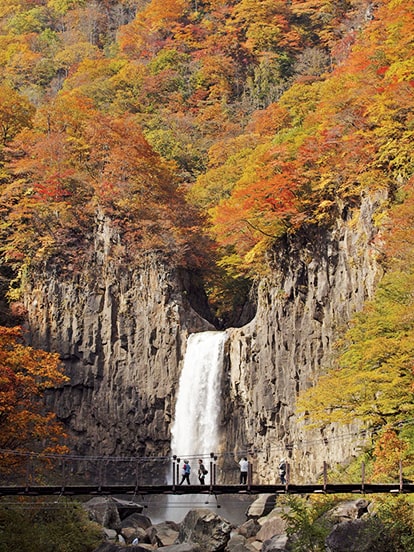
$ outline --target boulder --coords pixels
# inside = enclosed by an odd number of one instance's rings
[[[336,507],[332,509],[327,512],[327,516],[336,522],[340,522],[358,519],[362,517],[362,515],[368,512],[368,509],[370,502],[364,499],[356,499],[358,500],[347,501],[339,503]]]
[[[286,523],[281,516],[281,514],[273,511],[266,519],[260,520],[261,528],[257,533],[255,537],[263,542],[270,539],[275,536],[284,534],[286,530]]]
[[[225,547],[226,552],[246,552],[245,544],[247,539],[243,536],[239,534],[235,534],[233,535],[232,535],[227,544],[226,549]]]
[[[126,548],[125,546],[117,544],[109,543],[104,543],[97,548],[92,552],[125,552]],[[137,546],[131,546],[127,547],[128,552],[148,552],[148,548],[141,547],[140,545],[135,545]]]
[[[255,519],[250,519],[244,523],[237,529],[237,534],[241,535],[247,539],[248,538],[255,536],[257,534],[261,527],[260,523]]]
[[[377,534],[371,530],[369,532],[369,520],[356,519],[351,521],[342,522],[336,525],[326,539],[327,552],[353,552],[356,550],[359,552],[371,552],[376,549],[377,541]]]
[[[251,540],[248,540],[246,545],[249,551],[254,552],[261,552],[262,548],[262,542],[254,539],[253,537]]]
[[[150,543],[150,540],[145,530],[139,527],[136,528],[132,527],[124,527],[120,530],[122,535],[125,539],[128,544],[131,544],[134,539],[138,538],[140,544],[143,543]]]
[[[239,534],[234,534],[229,540],[225,549],[226,552],[255,552],[255,549],[247,542],[245,537]]]
[[[203,551],[198,544],[189,542],[187,543],[183,543],[164,547],[158,548],[158,550],[162,550],[164,552],[206,552],[203,548]]]
[[[274,507],[276,503],[276,494],[262,494],[252,503],[248,509],[246,514],[248,518],[252,518],[257,519],[266,515],[271,512]]]
[[[121,528],[121,522],[117,507],[112,497],[94,497],[82,505],[88,513],[90,519],[105,527],[112,529],[118,532]]]
[[[203,552],[219,552],[224,550],[230,538],[232,526],[229,522],[210,510],[206,509],[195,509],[189,511],[180,525],[179,535],[178,540],[180,543],[191,542],[199,544]]]
[[[288,549],[287,544],[288,546],[288,536],[285,534],[281,535],[277,535],[263,542],[262,552],[286,552]]]
[[[107,540],[112,541],[116,541],[117,537],[117,533],[115,530],[104,527],[103,530],[105,536]]]
[[[112,500],[117,508],[121,521],[129,516],[134,513],[141,513],[143,510],[143,506],[139,504],[132,501],[128,501],[119,499],[112,496]]]
[[[122,527],[126,527],[141,528],[144,530],[148,529],[152,524],[151,519],[146,516],[142,514],[138,513],[133,513],[123,520],[122,521]]]
[[[151,543],[156,545],[159,547],[172,545],[176,543],[179,533],[179,526],[175,523],[170,521],[166,521],[152,526],[145,531]]]

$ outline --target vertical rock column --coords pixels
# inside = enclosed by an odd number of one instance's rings
[[[375,199],[364,199],[358,212],[352,213],[353,217],[338,221],[336,227],[330,230],[315,229],[282,243],[271,259],[271,275],[260,283],[257,315],[252,322],[230,333],[228,400],[227,447],[237,450],[258,450],[252,457],[255,481],[274,483],[278,482],[277,467],[281,457],[286,457],[292,466],[292,476],[297,480],[315,481],[322,471],[324,460],[329,463],[346,462],[354,455],[361,440],[357,435],[360,426],[337,427],[333,426],[305,432],[295,416],[295,405],[298,392],[312,385],[322,373],[331,366],[335,341],[346,329],[352,314],[362,308],[366,299],[372,296],[379,273],[376,257],[377,253],[371,242],[376,233],[372,220],[375,210],[381,207],[384,198],[380,195]]]

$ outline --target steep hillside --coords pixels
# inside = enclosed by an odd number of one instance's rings
[[[78,435],[87,434],[79,448],[96,448],[96,433],[80,426],[81,418],[68,407],[81,389],[78,403],[84,405],[99,391],[110,405],[119,404],[130,374],[143,385],[142,408],[126,430],[120,425],[123,409],[96,413],[100,422],[113,415],[119,441],[103,446],[105,453],[124,448],[137,419],[167,448],[169,424],[186,332],[211,327],[236,327],[230,351],[229,389],[234,422],[228,429],[231,447],[238,441],[263,448],[268,426],[276,425],[271,438],[284,443],[305,439],[292,428],[296,396],[334,363],[335,344],[352,317],[374,293],[382,274],[393,269],[402,252],[387,233],[388,211],[395,202],[405,205],[397,224],[408,227],[402,238],[411,241],[411,203],[404,200],[413,173],[413,5],[401,0],[386,0],[374,3],[364,0],[214,0],[206,1],[168,0],[104,2],[0,1],[0,122],[1,246],[4,274],[13,271],[10,299],[24,298],[32,341],[62,353],[73,379],[57,408]],[[150,444],[144,433],[126,447],[141,451]],[[397,266],[402,279],[411,277],[411,256]],[[412,389],[408,352],[399,369],[409,374],[403,385]],[[397,338],[405,344],[410,338],[411,319],[406,312],[408,330],[399,330]],[[136,315],[139,324],[124,329],[123,313],[129,322]],[[268,395],[257,392],[268,382]],[[167,364],[169,380],[161,370]],[[137,313],[131,303],[142,305]],[[275,460],[271,453],[263,463]]]

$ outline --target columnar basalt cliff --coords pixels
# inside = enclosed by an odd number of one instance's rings
[[[364,198],[359,209],[345,214],[331,230],[312,229],[280,244],[270,261],[272,268],[272,275],[260,284],[257,315],[249,325],[231,331],[229,359],[230,377],[228,382],[231,406],[236,414],[225,428],[226,434],[232,436],[235,450],[258,450],[254,462],[255,476],[269,482],[278,482],[277,465],[280,458],[285,457],[292,466],[292,479],[298,481],[316,481],[316,475],[322,473],[324,460],[332,466],[336,463],[347,464],[363,440],[357,437],[360,427],[330,427],[304,431],[304,425],[293,414],[298,391],[310,386],[331,363],[335,341],[345,330],[352,314],[363,307],[364,302],[372,295],[379,276],[378,250],[373,241],[377,232],[373,223],[374,213],[383,206],[384,196],[380,193],[377,198]]]
[[[84,454],[115,455],[161,455],[169,453],[170,431],[180,372],[188,333],[214,329],[207,320],[203,300],[186,273],[171,270],[151,256],[137,268],[128,268],[114,254],[117,238],[106,221],[102,220],[97,228],[93,258],[83,270],[73,275],[49,268],[27,284],[25,302],[28,313],[28,328],[32,343],[60,353],[65,362],[71,383],[49,395],[49,400],[75,439],[75,451]],[[257,314],[254,319],[243,327],[229,330],[221,435],[224,451],[253,450],[255,477],[262,482],[276,482],[276,462],[282,454],[291,462],[295,479],[314,478],[325,460],[331,463],[348,459],[354,453],[357,441],[349,437],[350,428],[330,428],[316,432],[305,433],[293,414],[298,390],[309,385],[330,363],[335,338],[343,331],[352,313],[360,308],[373,291],[378,274],[375,251],[371,244],[375,234],[372,217],[384,198],[362,200],[360,209],[346,215],[330,230],[312,229],[280,244],[269,260],[272,274],[259,285]],[[234,462],[224,467],[223,479],[234,477]]]
[[[27,286],[26,301],[32,345],[59,352],[65,363],[70,383],[49,396],[50,403],[67,426],[74,440],[75,451],[83,454],[129,456],[168,454],[170,438],[169,431],[183,353],[188,333],[212,329],[211,325],[192,309],[187,299],[187,289],[191,289],[190,277],[168,269],[153,256],[144,260],[139,268],[130,268],[114,255],[118,238],[104,219],[97,227],[93,257],[81,272],[71,274],[48,268]]]

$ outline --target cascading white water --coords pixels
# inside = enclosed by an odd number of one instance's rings
[[[221,411],[221,393],[224,356],[224,347],[227,336],[226,332],[210,331],[189,335],[183,367],[179,382],[174,422],[171,429],[172,439],[171,445],[172,453],[181,459],[189,458],[192,468],[191,483],[197,486],[197,458],[203,458],[209,469],[208,460],[211,452],[218,452],[219,442],[218,424]],[[230,498],[228,502],[226,497],[222,497],[219,504],[216,496],[208,497],[196,493],[191,495],[168,494],[158,498],[156,503],[148,505],[148,513],[153,523],[169,520],[179,523],[190,509],[199,507],[220,508],[223,516],[236,524],[240,524],[244,521],[246,508],[250,505],[252,498],[247,505],[244,497]],[[206,480],[207,485],[212,474],[209,473]],[[172,474],[169,468],[167,475],[168,480]]]
[[[221,393],[224,346],[227,336],[225,332],[209,331],[189,335],[183,368],[180,378],[176,405],[175,416],[171,432],[172,436],[171,448],[173,453],[181,458],[207,458],[211,452],[217,452],[219,441],[218,423],[221,407]]]

